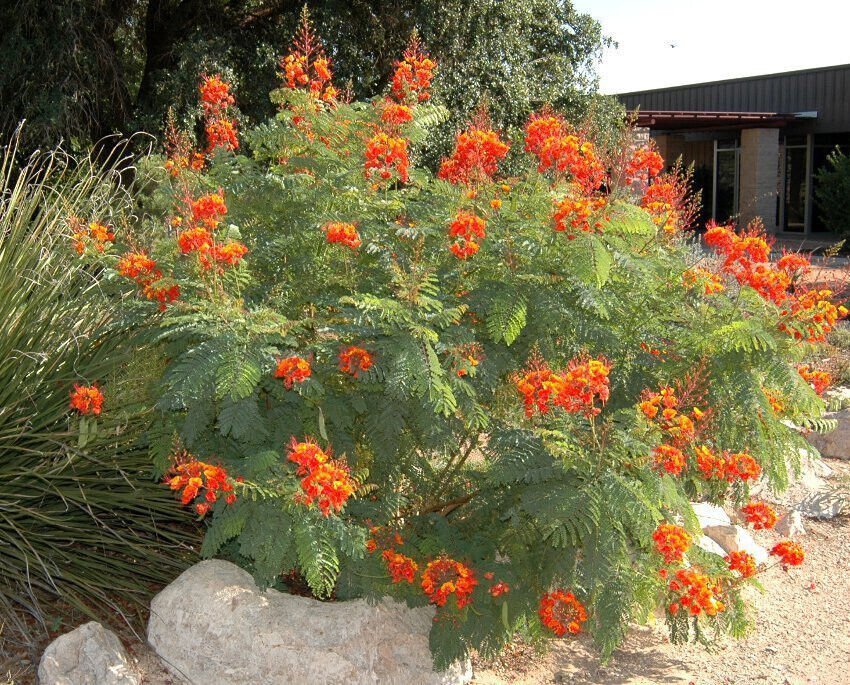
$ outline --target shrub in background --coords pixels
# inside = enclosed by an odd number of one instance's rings
[[[243,134],[254,156],[239,156],[239,138],[197,154],[190,137],[172,132],[166,162],[144,186],[147,220],[115,237],[124,254],[100,259],[124,286],[126,313],[166,350],[151,455],[182,502],[210,521],[202,553],[230,557],[250,569],[262,584],[305,582],[318,598],[393,595],[413,604],[437,606],[431,644],[441,665],[474,647],[490,654],[518,631],[532,637],[590,631],[607,656],[622,639],[627,626],[663,606],[675,640],[727,631],[740,636],[749,625],[740,591],[759,570],[747,554],[718,558],[692,543],[700,533],[688,500],[733,498],[755,525],[768,525],[771,511],[749,497],[749,486],[762,474],[779,487],[787,483],[786,459],[805,443],[784,421],[819,429],[823,402],[794,366],[846,312],[833,306],[826,291],[807,291],[797,282],[809,265],[797,254],[771,263],[769,245],[759,228],[714,227],[706,234],[713,254],[702,254],[686,232],[692,209],[682,177],[661,172],[664,162],[652,148],[633,148],[626,138],[600,147],[551,110],[533,115],[519,140],[505,140],[481,112],[460,135],[436,175],[416,165],[416,147],[448,113],[428,101],[434,64],[414,41],[398,64],[386,96],[367,102],[341,102],[333,88],[332,65],[306,23],[284,62],[277,117]],[[207,131],[237,126],[233,94],[227,83],[209,75],[199,89]],[[772,550],[784,566],[802,562],[800,547],[786,542]],[[511,146],[525,171],[508,178],[499,172]]]
[[[816,175],[817,184],[815,191],[815,198],[819,209],[823,214],[824,220],[828,229],[839,235],[850,235],[850,158],[837,147],[827,158],[828,166],[819,169]]]
[[[145,368],[153,358],[145,347],[126,346],[130,333],[116,322],[114,309],[101,292],[99,269],[78,256],[107,250],[128,201],[118,193],[109,176],[86,160],[72,160],[59,153],[39,155],[17,165],[14,140],[0,160],[0,306],[5,328],[0,340],[0,652],[0,663],[19,666],[24,652],[34,658],[36,644],[52,630],[70,628],[79,612],[106,621],[122,615],[134,625],[151,594],[190,563],[195,536],[191,522],[152,479],[147,450],[141,440],[150,414],[143,397],[154,368]]]

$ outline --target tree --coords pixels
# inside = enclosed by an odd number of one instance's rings
[[[274,110],[266,94],[277,85],[277,60],[287,49],[303,3],[299,0],[123,0],[94,2],[36,0],[6,4],[0,11],[4,31],[0,43],[6,67],[0,75],[0,129],[13,129],[20,119],[30,119],[27,135],[35,145],[62,137],[88,144],[111,132],[161,131],[167,106],[185,110],[195,101],[199,73],[225,71],[239,86],[241,111],[251,120],[265,120]],[[589,16],[576,11],[569,0],[527,0],[512,2],[459,0],[441,1],[322,0],[308,3],[318,30],[327,40],[338,82],[349,85],[355,98],[370,98],[385,87],[395,62],[415,28],[441,67],[435,86],[435,97],[449,105],[454,117],[444,128],[454,130],[483,101],[487,101],[496,126],[515,127],[534,109],[547,102],[576,115],[586,108],[596,84],[594,66],[604,41],[599,24]]]

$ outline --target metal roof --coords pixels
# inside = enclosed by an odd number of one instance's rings
[[[636,124],[641,127],[664,130],[674,130],[685,129],[690,130],[703,129],[710,130],[726,129],[783,127],[797,119],[797,115],[789,114],[758,112],[727,112],[693,111],[640,110],[636,113]]]

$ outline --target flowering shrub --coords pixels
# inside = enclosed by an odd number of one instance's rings
[[[149,201],[152,217],[146,239],[115,234],[119,257],[102,256],[126,284],[128,314],[152,331],[166,358],[150,451],[162,472],[179,469],[169,482],[210,522],[202,552],[235,558],[267,585],[300,573],[317,597],[392,596],[437,608],[431,643],[441,664],[475,648],[491,653],[519,630],[538,636],[589,631],[608,655],[629,625],[663,605],[676,640],[712,627],[741,634],[749,623],[739,589],[753,568],[745,558],[715,559],[690,542],[699,530],[688,499],[749,503],[749,484],[763,474],[780,488],[787,480],[785,456],[803,439],[772,410],[781,401],[783,418],[815,430],[824,404],[796,366],[843,310],[794,282],[801,261],[772,264],[764,235],[725,227],[709,230],[710,253],[700,253],[688,231],[691,212],[684,178],[663,168],[653,149],[633,150],[627,136],[612,146],[597,146],[585,131],[548,110],[531,118],[522,141],[506,141],[477,116],[435,175],[416,165],[417,144],[447,113],[428,102],[428,84],[436,66],[415,43],[400,62],[386,98],[351,104],[333,88],[332,66],[306,26],[292,51],[283,61],[278,116],[244,134],[238,148],[222,146],[201,167],[171,165]],[[526,154],[524,174],[505,178],[499,168],[509,146]],[[179,471],[186,450],[221,471],[200,476]],[[776,548],[784,564],[796,563],[795,549]],[[750,518],[766,526],[770,515],[752,507]]]

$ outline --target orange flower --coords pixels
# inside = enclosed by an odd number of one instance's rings
[[[770,550],[770,554],[780,557],[781,562],[784,567],[801,565],[804,560],[804,553],[803,549],[799,544],[792,541],[786,540],[778,543]]]
[[[216,245],[213,250],[213,258],[220,264],[226,264],[232,266],[237,266],[248,252],[248,248],[243,244],[237,241],[231,241],[223,245]]]
[[[668,586],[671,591],[678,594],[677,600],[670,605],[670,612],[675,615],[681,607],[685,607],[693,617],[704,613],[709,616],[714,616],[725,610],[725,605],[720,599],[722,595],[722,588],[719,582],[712,582],[708,576],[694,568],[677,570],[673,578],[669,582]]]
[[[187,254],[192,252],[207,253],[212,249],[214,240],[212,234],[207,228],[201,227],[195,227],[182,232],[178,235],[178,244],[182,253]]]
[[[732,551],[725,558],[730,570],[739,572],[742,578],[750,578],[757,574],[757,568],[755,560],[750,554],[744,551]]]
[[[659,175],[664,170],[664,160],[651,143],[635,149],[625,169],[625,180],[628,185],[636,181],[644,183]]]
[[[214,113],[218,113],[236,102],[230,91],[230,86],[228,82],[222,79],[220,75],[209,76],[203,77],[199,89],[201,104],[205,112]]]
[[[104,397],[100,389],[93,385],[87,386],[76,384],[70,394],[70,407],[76,411],[79,415],[91,415],[98,416],[101,414]]]
[[[588,418],[597,415],[601,412],[601,408],[595,405],[597,401],[604,405],[610,397],[610,365],[605,358],[588,359],[579,357],[570,361],[567,371],[560,374],[554,380],[556,394],[552,401],[554,405],[560,407],[569,413],[582,413]]]
[[[235,104],[235,100],[230,90],[230,85],[218,75],[203,77],[199,88],[201,105],[204,113],[207,142],[207,153],[212,153],[215,149],[220,148],[232,151],[239,148],[236,120],[231,116],[229,111]],[[173,164],[171,170],[173,174],[179,173],[179,169],[189,165],[188,160],[181,160],[180,163]],[[198,164],[196,158],[193,163]]]
[[[340,371],[347,373],[357,378],[360,372],[368,371],[374,364],[372,356],[367,350],[356,346],[350,346],[339,352],[339,367]]]
[[[428,563],[422,575],[421,587],[424,593],[429,596],[431,603],[444,607],[450,595],[454,595],[458,609],[462,608],[471,602],[471,595],[478,582],[473,571],[465,565],[446,556],[442,556]]]
[[[325,55],[320,41],[313,31],[308,15],[304,13],[291,50],[279,63],[286,88],[304,90],[315,100],[321,100],[328,103],[333,103],[339,93],[332,83],[332,72],[329,59]]]
[[[193,202],[191,206],[192,217],[194,221],[203,225],[211,230],[215,229],[227,213],[227,208],[222,191],[202,196]]]
[[[597,157],[593,144],[574,133],[561,117],[543,113],[532,115],[526,127],[525,150],[535,155],[539,161],[538,169],[541,173],[550,170],[569,173],[586,195],[597,190],[604,180],[606,175],[604,166]]]
[[[656,467],[669,473],[675,476],[680,475],[686,466],[686,459],[681,450],[673,446],[662,444],[653,449],[653,453]]]
[[[403,580],[412,584],[415,579],[415,575],[418,570],[418,566],[413,559],[402,554],[397,553],[391,549],[387,549],[382,554],[383,558],[387,564],[387,568],[393,583],[398,583]]]
[[[392,550],[396,547],[404,544],[403,539],[397,530],[383,526],[374,526],[369,529],[370,538],[366,543],[366,548],[369,553],[372,553],[378,549],[385,550]]]
[[[336,243],[342,244],[354,249],[361,245],[361,240],[356,228],[353,224],[341,222],[329,222],[322,228],[326,233],[327,242],[331,244]]]
[[[682,561],[684,555],[691,545],[691,537],[689,533],[681,527],[671,524],[660,524],[652,535],[657,551],[663,556],[666,564],[678,563]]]
[[[399,103],[409,103],[424,102],[430,98],[429,90],[437,64],[422,50],[418,36],[413,36],[403,55],[403,59],[395,64],[396,68],[391,80],[391,94]]]
[[[411,108],[406,105],[395,103],[390,100],[384,100],[381,106],[381,121],[388,126],[398,127],[413,120],[413,113]]]
[[[107,244],[114,242],[115,235],[109,226],[96,222],[90,222],[87,227],[77,217],[73,217],[68,221],[73,231],[72,238],[75,250],[80,255],[84,255],[90,246],[95,252],[100,253],[105,252],[109,245]]]
[[[355,484],[346,465],[339,461],[328,461],[317,464],[302,480],[303,502],[308,506],[316,502],[322,514],[327,517],[334,511],[340,511],[350,497],[354,494]]]
[[[486,220],[472,213],[462,210],[457,213],[449,228],[449,237],[457,239],[450,245],[450,251],[460,259],[466,259],[479,251],[480,241],[486,237]]]
[[[496,172],[498,164],[507,154],[509,146],[500,140],[499,135],[491,129],[480,128],[474,125],[467,130],[458,134],[452,155],[443,161],[437,177],[456,185],[467,185],[488,182]]]
[[[503,581],[500,581],[494,585],[489,588],[488,592],[495,598],[507,593],[511,590],[509,584]]]
[[[530,370],[520,376],[515,377],[515,384],[519,393],[523,396],[526,416],[531,419],[535,409],[542,414],[548,413],[552,396],[557,390],[556,374],[548,368],[543,367]]]
[[[218,500],[224,493],[226,504],[232,504],[236,500],[232,481],[224,468],[200,461],[184,452],[178,457],[181,461],[174,466],[166,476],[166,481],[169,485],[171,490],[182,490],[181,497],[181,503],[185,506],[203,495],[203,500],[195,504],[196,512],[203,516],[209,511],[210,505]]]
[[[208,154],[219,148],[231,151],[237,150],[239,146],[237,125],[236,120],[221,118],[208,121],[205,126],[205,132],[207,139],[207,146],[206,151]]]
[[[296,464],[297,468],[296,473],[301,476],[306,475],[330,460],[330,456],[318,446],[316,442],[309,438],[303,442],[299,442],[293,437],[290,443],[288,455],[288,460]]]
[[[769,529],[773,528],[777,520],[777,516],[774,509],[764,502],[758,501],[753,501],[741,507],[741,511],[745,519],[748,523],[752,524],[754,529]]]
[[[559,637],[567,633],[578,634],[581,630],[581,624],[587,621],[588,617],[587,610],[572,592],[568,592],[562,589],[557,589],[551,592],[544,594],[540,601],[538,613],[542,624]]]
[[[406,184],[409,178],[408,140],[382,132],[378,132],[367,143],[365,154],[365,174],[368,179],[379,179],[387,182],[395,176],[401,182]]]
[[[720,276],[702,267],[696,267],[683,272],[682,277],[683,286],[689,289],[701,284],[705,295],[711,295],[725,291],[725,284]]]
[[[290,356],[279,361],[276,368],[275,377],[283,379],[286,389],[291,389],[294,383],[301,383],[311,376],[311,367],[309,361],[297,356]]]
[[[602,225],[601,221],[597,221],[591,226],[590,217],[604,209],[606,205],[605,197],[597,196],[595,197],[580,197],[576,199],[567,197],[558,202],[553,217],[555,231],[572,233],[571,228],[586,232],[599,231]]]
[[[798,374],[813,388],[817,395],[822,395],[827,388],[832,384],[832,376],[827,372],[818,370],[814,370],[808,365],[797,366]]]
[[[760,476],[762,471],[761,467],[750,454],[745,451],[744,452],[728,454],[725,458],[726,481],[733,482],[736,478],[743,481],[754,480]]]
[[[156,261],[152,259],[143,253],[125,253],[119,260],[117,264],[117,269],[119,274],[129,279],[135,280],[141,284],[155,280],[161,277],[161,273],[156,270]]]
[[[806,291],[795,295],[790,298],[790,306],[781,312],[783,320],[779,325],[779,329],[788,333],[799,339],[803,338],[803,334],[799,329],[804,329],[808,342],[823,342],[838,320],[848,315],[848,309],[843,306],[837,306],[830,301],[832,291],[824,289]]]
[[[163,279],[143,285],[143,293],[148,300],[159,302],[160,311],[165,310],[167,305],[177,300],[181,293],[179,285],[173,282],[169,279]]]

